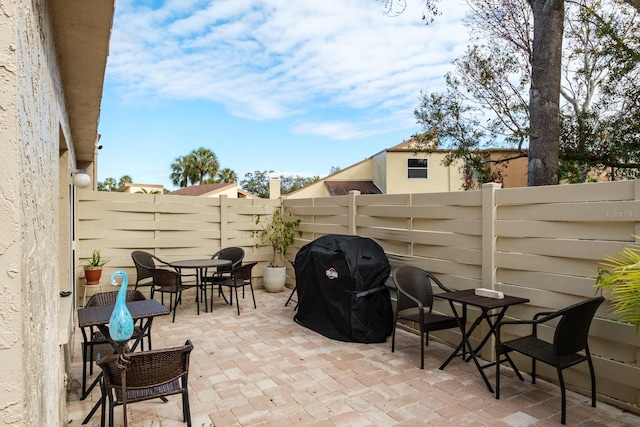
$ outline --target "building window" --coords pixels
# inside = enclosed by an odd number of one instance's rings
[[[428,159],[422,159],[412,158],[408,159],[407,166],[407,177],[410,179],[428,179]]]

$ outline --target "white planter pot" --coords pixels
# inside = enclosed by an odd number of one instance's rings
[[[286,277],[286,269],[284,266],[280,267],[265,266],[263,274],[263,281],[265,288],[268,292],[279,292],[283,291],[285,287]]]

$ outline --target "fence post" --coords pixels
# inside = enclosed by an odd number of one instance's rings
[[[495,289],[496,283],[496,268],[495,264],[496,248],[496,236],[495,225],[497,217],[497,207],[495,199],[496,190],[500,189],[502,185],[495,183],[485,183],[482,187],[482,287]]]
[[[220,249],[224,248],[228,246],[228,231],[230,227],[228,217],[228,196],[223,194],[224,195],[220,195],[220,231]]]
[[[356,196],[361,194],[361,192],[357,190],[349,190],[348,207],[348,216],[347,220],[348,234],[351,235],[357,235],[357,230],[356,219],[357,213],[356,200]]]

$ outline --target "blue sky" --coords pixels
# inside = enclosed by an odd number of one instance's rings
[[[470,36],[462,23],[467,4],[453,0],[441,4],[444,13],[428,26],[421,21],[423,0],[407,0],[407,9],[396,18],[384,14],[383,2],[372,0],[117,0],[105,81],[99,130],[102,148],[98,160],[99,180],[130,175],[135,183],[160,184],[174,190],[169,178],[171,162],[201,146],[213,150],[222,168],[232,168],[241,180],[247,172],[273,170],[283,175],[326,176],[333,166],[344,168],[407,139],[420,130],[413,115],[421,93],[443,90],[445,73],[452,69],[451,61],[463,52]]]

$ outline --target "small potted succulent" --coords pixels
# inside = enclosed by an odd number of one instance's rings
[[[288,247],[295,242],[295,229],[300,223],[300,219],[286,221],[281,208],[276,208],[271,216],[271,220],[262,223],[262,230],[256,231],[256,236],[259,237],[262,245],[269,245],[272,249],[272,259],[269,265],[265,267],[263,275],[263,281],[265,288],[268,292],[279,292],[283,290],[285,286],[286,276],[286,268],[284,264],[285,257]],[[259,215],[256,220],[256,224],[261,224]],[[303,234],[298,231],[297,235]]]
[[[92,257],[87,260],[84,265],[84,270],[86,282],[87,285],[95,285],[99,284],[102,272],[102,267],[110,260],[101,258],[100,250],[96,249],[93,252]]]

